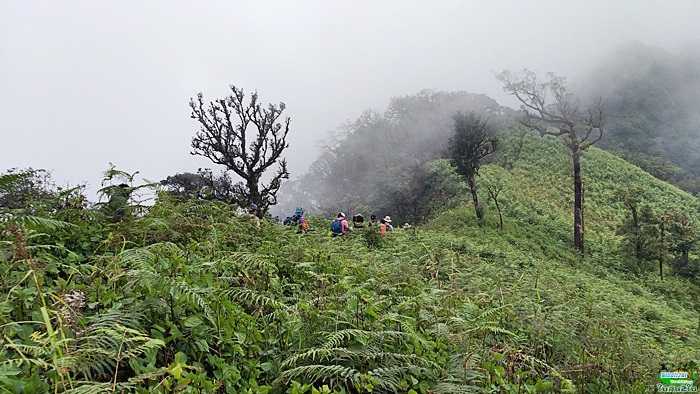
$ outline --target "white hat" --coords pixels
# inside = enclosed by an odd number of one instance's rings
[[[384,219],[386,222],[391,223],[391,219],[390,216],[387,215]]]

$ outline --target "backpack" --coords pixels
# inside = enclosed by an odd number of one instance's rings
[[[290,218],[290,223],[295,225],[296,226],[299,222],[299,220],[302,216],[304,212],[303,208],[301,207],[297,207],[294,214]]]
[[[342,222],[338,220],[335,220],[331,223],[330,228],[331,232],[335,234],[341,234],[343,233],[343,229]]]
[[[356,214],[358,215],[353,216],[353,223],[354,227],[361,228],[364,226],[364,219],[362,215],[360,214]]]

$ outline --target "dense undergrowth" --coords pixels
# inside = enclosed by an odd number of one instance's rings
[[[517,154],[482,168],[480,181],[499,185],[505,227],[500,230],[494,205],[484,197],[487,218],[478,222],[470,205],[446,210],[424,225],[395,231],[382,239],[367,231],[354,230],[347,240],[326,237],[327,220],[313,216],[308,220],[317,231],[298,235],[293,229],[263,220],[260,228],[226,204],[198,201],[178,202],[162,196],[155,205],[114,224],[97,211],[76,207],[28,216],[19,211],[4,214],[0,223],[0,326],[0,392],[116,392],[357,393],[361,392],[474,393],[580,392],[585,393],[651,393],[660,368],[696,369],[699,361],[697,286],[669,273],[662,281],[654,271],[634,271],[619,246],[621,238],[616,232],[627,213],[614,192],[621,187],[644,187],[644,200],[659,210],[674,207],[698,216],[695,198],[659,181],[619,159],[595,148],[587,151],[583,161],[586,190],[587,255],[582,258],[571,248],[570,181],[566,154],[557,141],[526,134]]]

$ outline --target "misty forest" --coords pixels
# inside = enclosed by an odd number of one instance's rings
[[[190,98],[191,154],[208,159],[212,165],[149,182],[113,164],[104,170],[98,202],[90,202],[84,186],[58,187],[45,169],[8,167],[0,177],[0,387],[3,393],[543,393],[653,393],[661,370],[700,373],[700,53],[673,54],[657,47],[628,43],[578,81],[540,70],[502,70],[492,77],[517,104],[512,109],[481,93],[425,90],[391,98],[383,111],[369,110],[341,125],[321,143],[319,155],[305,174],[290,174],[286,160],[296,149],[287,139],[296,132],[284,104],[261,102],[253,86],[231,85],[226,96],[212,97],[205,91]],[[331,236],[330,224],[342,212],[350,223],[340,236]],[[350,219],[359,213],[365,218],[359,225]]]

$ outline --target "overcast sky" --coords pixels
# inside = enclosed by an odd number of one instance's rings
[[[112,163],[126,172],[141,171],[137,179],[159,180],[178,172],[196,171],[200,167],[214,167],[207,159],[190,155],[190,140],[199,127],[189,116],[188,100],[201,91],[208,100],[226,96],[232,83],[248,91],[257,90],[262,102],[286,102],[286,115],[292,118],[287,158],[293,178],[304,173],[317,154],[316,143],[348,119],[355,119],[366,109],[384,110],[391,96],[413,94],[424,88],[489,94],[502,104],[511,105],[493,74],[507,68],[517,70],[526,67],[540,72],[553,71],[573,79],[599,60],[602,53],[633,40],[673,50],[700,37],[700,0],[464,1],[154,1],[39,1],[0,0],[0,173],[12,167],[50,169],[57,184],[88,182],[91,194],[100,187],[101,174]]]

